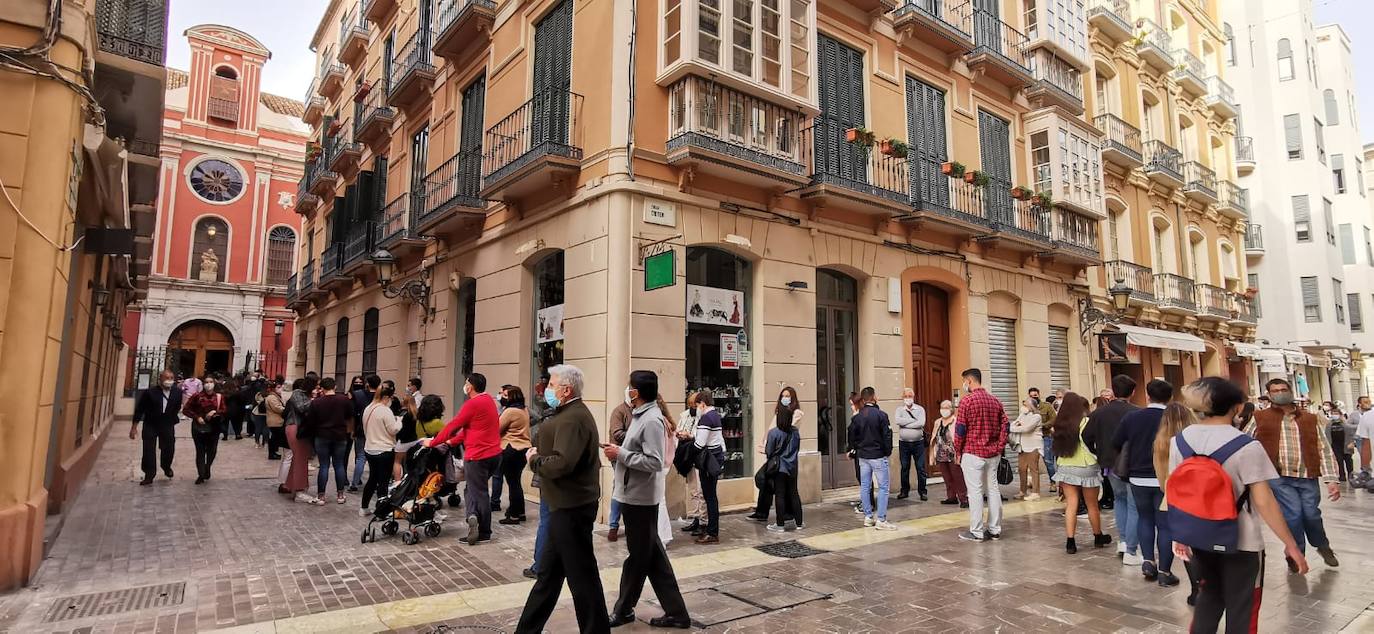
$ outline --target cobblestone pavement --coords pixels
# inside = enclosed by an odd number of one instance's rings
[[[511,631],[530,584],[520,574],[530,559],[535,525],[495,526],[495,540],[472,549],[458,542],[457,529],[409,547],[392,537],[361,545],[356,494],[344,505],[308,506],[275,494],[277,463],[266,461],[250,440],[222,442],[212,481],[195,487],[190,438],[179,439],[174,479],[138,487],[138,443],[111,437],[32,586],[0,597],[0,632],[181,632],[230,628],[248,632],[327,631]],[[1150,631],[1180,631],[1187,628],[1186,586],[1161,590],[1120,564],[1113,549],[1084,548],[1076,557],[1063,554],[1062,520],[1051,501],[1009,503],[1002,541],[979,544],[954,539],[967,517],[935,502],[942,490],[934,485],[929,504],[895,500],[889,517],[903,527],[888,534],[862,528],[847,502],[810,505],[806,531],[777,535],[735,513],[723,519],[722,544],[705,548],[679,538],[669,549],[697,627],[711,631],[799,632]],[[1333,571],[1315,560],[1309,577],[1289,577],[1277,555],[1268,563],[1262,630],[1278,632],[1374,631],[1373,595],[1360,575],[1374,563],[1374,530],[1365,519],[1374,509],[1374,496],[1361,493],[1325,507],[1327,526],[1343,566]],[[603,527],[596,540],[608,601],[613,601],[624,544],[605,542]],[[795,539],[819,552],[795,559],[771,556],[754,547]],[[552,632],[576,631],[567,594],[547,629]],[[643,620],[660,614],[648,587],[638,613]],[[75,598],[103,592],[84,605]],[[650,629],[641,622],[628,631]]]

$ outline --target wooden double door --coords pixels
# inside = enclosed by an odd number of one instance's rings
[[[174,351],[177,370],[181,374],[200,377],[212,373],[229,375],[231,370],[234,343],[231,335],[224,327],[209,321],[194,321],[181,326],[169,337],[168,346]]]
[[[934,285],[917,282],[910,285],[910,307],[911,365],[913,372],[916,402],[924,407],[927,413],[927,430],[933,429],[933,423],[939,415],[939,403],[951,397],[952,376],[950,346],[950,297],[946,291]]]

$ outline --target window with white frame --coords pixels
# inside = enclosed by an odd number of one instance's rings
[[[1307,195],[1295,195],[1291,197],[1291,206],[1295,233],[1295,237],[1298,242],[1307,242],[1311,240],[1311,232],[1310,207],[1309,200]]]
[[[1276,46],[1279,81],[1286,81],[1294,78],[1294,65],[1292,57],[1292,48],[1290,40],[1286,38],[1279,39]]]
[[[661,41],[662,73],[680,76],[680,64],[692,63],[707,67],[701,70],[727,76],[802,100],[811,101],[813,88],[815,21],[813,0],[661,0],[660,11],[663,34]]]
[[[1357,293],[1347,293],[1346,298],[1349,311],[1349,321],[1350,327],[1353,332],[1363,332],[1362,309],[1361,296]]]
[[[1336,279],[1332,279],[1333,289],[1333,295],[1335,311],[1335,317],[1338,324],[1345,324],[1345,309],[1344,305],[1345,297],[1341,280]]]
[[[1321,321],[1320,294],[1317,277],[1313,276],[1300,277],[1301,300],[1302,299],[1305,322],[1314,323]]]
[[[1296,114],[1288,114],[1283,116],[1283,124],[1287,157],[1290,160],[1302,159],[1302,138],[1300,122],[1300,116]]]
[[[1223,29],[1225,40],[1226,62],[1228,66],[1235,66],[1237,62],[1236,52],[1235,35],[1232,25],[1228,23],[1223,23]]]
[[[1347,189],[1344,171],[1344,160],[1342,154],[1333,154],[1331,157],[1331,167],[1333,178],[1333,183],[1336,194],[1345,194]]]
[[[1324,90],[1323,97],[1326,120],[1325,124],[1329,126],[1334,126],[1339,125],[1339,109],[1333,89],[1328,88]]]

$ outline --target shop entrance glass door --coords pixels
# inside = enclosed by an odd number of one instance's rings
[[[832,271],[818,270],[817,276],[816,341],[817,365],[817,412],[818,446],[821,456],[822,488],[838,488],[858,485],[852,463],[848,455],[849,393],[859,389],[855,375],[857,364],[856,323],[857,285],[852,278]]]

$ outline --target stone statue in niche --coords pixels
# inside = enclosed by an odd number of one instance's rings
[[[219,264],[218,259],[213,248],[208,248],[202,253],[201,260],[201,267],[199,273],[199,279],[202,281],[214,282],[218,281],[218,268]]]

